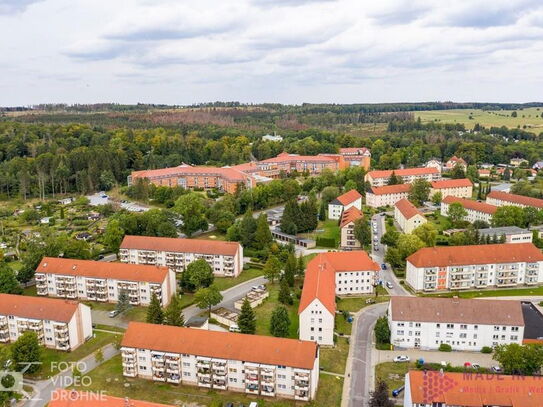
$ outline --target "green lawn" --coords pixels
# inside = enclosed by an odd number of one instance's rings
[[[320,349],[320,366],[323,370],[335,373],[344,374],[349,350],[349,342],[348,338],[338,337],[335,348],[324,348],[324,347]]]
[[[430,294],[421,294],[421,296],[426,297],[449,297],[457,296],[460,298],[467,298],[490,297],[513,296],[543,296],[543,286],[539,287],[525,288],[504,289],[494,290],[466,291],[457,291],[444,293]]]
[[[36,286],[31,286],[23,289],[23,295],[28,296],[37,296],[37,293]]]
[[[342,311],[356,312],[365,307],[372,304],[366,304],[366,300],[370,299],[374,299],[378,302],[385,302],[389,300],[388,295],[381,294],[377,297],[374,295],[368,295],[357,297],[345,297],[341,298],[337,301],[336,308]]]
[[[276,281],[274,284],[268,284],[269,296],[261,305],[255,308],[256,318],[256,334],[261,335],[270,335],[270,329],[269,331],[271,315],[273,311],[278,305],[282,305],[278,300],[279,285]],[[289,337],[298,339],[298,328],[299,326],[298,311],[299,300],[295,299],[294,304],[286,307],[289,312],[290,322],[290,330]]]
[[[434,224],[434,225],[438,231],[438,233],[442,233],[445,230],[450,229],[452,228],[452,224],[448,218],[448,217],[443,216],[438,212],[440,211],[436,211],[436,212],[427,216],[428,221]]]
[[[235,278],[223,277],[217,277],[214,279],[214,283],[218,288],[221,291],[225,290],[232,287],[244,282],[263,275],[263,269],[251,268],[241,272],[239,276]]]
[[[336,243],[336,248],[340,241],[340,229],[338,220],[328,220],[324,221],[319,221],[318,225],[316,230],[312,232],[300,234],[302,237],[311,239],[315,240],[319,237],[326,238],[331,238],[335,239]]]
[[[375,369],[375,376],[376,380],[380,379],[384,380],[387,384],[390,391],[391,391],[403,385],[405,381],[405,375],[409,369],[415,367],[414,363],[402,363],[386,362],[377,365]]]
[[[310,407],[340,406],[343,380],[337,377],[321,374],[316,401],[309,403],[297,403],[291,400],[284,400],[276,398],[259,398],[239,393],[203,389],[196,386],[174,385],[141,379],[126,378],[122,376],[121,356],[119,355],[106,362],[86,375],[91,383],[85,390],[92,391],[104,391],[109,395],[141,400],[147,400],[159,403],[175,405],[181,405],[185,403],[194,403],[207,406],[222,406],[225,402],[242,403],[247,406],[252,400],[258,402],[259,407],[293,407],[302,405]]]

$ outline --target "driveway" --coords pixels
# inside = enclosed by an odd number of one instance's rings
[[[483,367],[490,368],[493,366],[497,365],[497,362],[492,360],[492,355],[478,352],[451,352],[425,351],[409,349],[407,350],[383,351],[375,350],[374,356],[372,360],[373,367],[381,363],[392,362],[395,356],[404,355],[410,356],[412,363],[421,358],[426,362],[433,363],[439,363],[442,361],[449,363],[453,366],[464,366],[464,362],[476,363]]]

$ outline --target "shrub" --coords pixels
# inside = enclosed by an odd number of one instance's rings
[[[337,244],[336,239],[332,238],[318,237],[316,240],[316,244],[317,246],[334,248],[338,245]]]
[[[484,346],[481,350],[481,352],[485,354],[489,354],[492,353],[492,348],[488,346]]]
[[[440,345],[438,350],[442,352],[451,352],[452,350],[452,349],[451,345],[443,343]]]

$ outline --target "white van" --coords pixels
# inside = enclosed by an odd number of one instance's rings
[[[238,326],[239,325],[234,324],[229,327],[229,332],[240,332],[240,330]]]

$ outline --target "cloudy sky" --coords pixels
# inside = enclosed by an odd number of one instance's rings
[[[0,105],[7,106],[54,102],[77,103],[111,102],[128,103],[140,102],[182,104],[220,100],[248,102],[327,102],[344,103],[442,100],[516,102],[543,101],[543,0],[168,0],[0,0]]]

